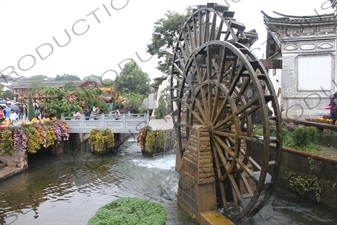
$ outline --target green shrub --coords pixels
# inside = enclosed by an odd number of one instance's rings
[[[161,95],[158,102],[158,107],[154,109],[156,110],[154,111],[155,119],[161,119],[167,114],[166,107],[166,103],[164,99],[164,97],[165,96]]]
[[[35,114],[35,109],[34,109],[32,97],[31,93],[29,93],[28,100],[28,120],[30,121],[37,116]]]
[[[292,136],[293,142],[295,147],[304,147],[317,143],[318,137],[319,136],[318,132],[315,128],[311,127],[300,127],[296,129],[292,132]]]
[[[132,198],[128,197],[126,198],[121,198],[114,201],[105,205],[99,209],[93,217],[88,221],[87,225],[107,225],[111,224],[116,225],[131,225],[129,224],[146,225],[153,224],[160,225],[164,225],[166,222],[166,211],[163,205],[159,203],[151,202],[143,199],[137,198]]]

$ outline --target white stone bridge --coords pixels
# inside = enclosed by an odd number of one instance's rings
[[[141,114],[127,114],[121,114],[118,120],[115,115],[111,114],[102,114],[98,116],[85,117],[83,114],[78,120],[74,117],[66,117],[62,115],[61,119],[65,121],[69,125],[70,133],[90,133],[91,129],[95,128],[99,129],[103,129],[110,128],[113,133],[139,133],[140,129],[149,125],[149,113]]]

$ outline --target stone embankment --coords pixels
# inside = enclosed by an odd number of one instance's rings
[[[28,163],[27,156],[26,152],[19,151],[15,151],[12,155],[4,155],[0,153],[0,181],[1,181],[16,174],[25,170],[28,168]]]

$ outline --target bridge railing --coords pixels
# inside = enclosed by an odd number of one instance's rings
[[[61,119],[65,121],[69,125],[70,133],[89,133],[93,128],[102,129],[110,128],[114,133],[139,133],[140,129],[149,125],[149,113],[139,114],[133,114],[129,113],[127,114],[122,114],[118,117],[112,114],[102,114],[95,116],[86,117],[83,115],[79,118],[75,118],[74,116],[68,117],[61,115]]]

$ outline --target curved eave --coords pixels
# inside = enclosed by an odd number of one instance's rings
[[[295,25],[296,24],[301,24],[302,26],[305,24],[318,24],[323,23],[330,22],[332,23],[337,22],[337,17],[333,14],[316,15],[308,16],[297,16],[282,14],[274,11],[274,13],[282,17],[272,17],[266,14],[266,13],[262,11],[260,12],[264,15],[264,19],[265,23],[276,23],[281,24],[285,23],[289,24],[290,23]]]

